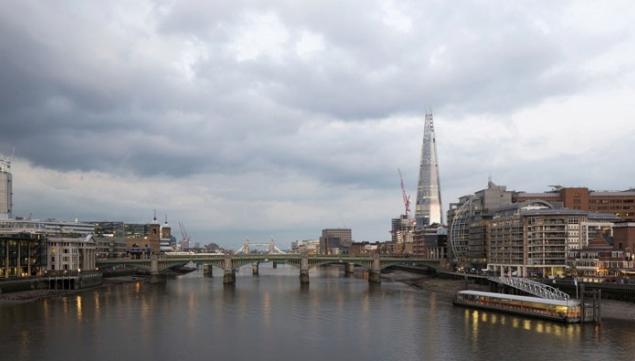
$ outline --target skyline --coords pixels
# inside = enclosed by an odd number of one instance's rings
[[[425,110],[431,107],[435,116],[444,210],[460,196],[485,187],[489,178],[512,189],[542,192],[551,184],[622,190],[635,187],[635,167],[628,167],[634,148],[635,48],[634,11],[628,2],[595,5],[572,3],[548,4],[466,3],[462,10],[445,4],[370,2],[361,8],[354,2],[338,2],[339,7],[299,6],[284,1],[267,4],[171,4],[159,1],[124,5],[119,3],[78,6],[19,1],[0,10],[0,47],[6,59],[0,66],[0,120],[0,154],[17,150],[13,167],[14,215],[61,219],[151,221],[153,208],[175,221],[184,221],[194,241],[239,244],[246,238],[263,241],[272,237],[286,245],[295,239],[318,238],[321,228],[349,226],[355,240],[388,240],[391,218],[400,214],[402,206],[397,167],[402,170],[408,193],[415,195]]]

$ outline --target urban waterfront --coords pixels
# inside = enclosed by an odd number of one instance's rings
[[[352,277],[343,277],[341,268],[335,267],[312,270],[310,287],[300,287],[296,269],[281,264],[274,271],[269,264],[263,264],[259,277],[252,277],[250,267],[242,267],[234,287],[223,286],[222,277],[206,278],[199,272],[168,280],[165,284],[153,285],[139,281],[89,290],[61,298],[52,298],[24,304],[0,306],[0,355],[12,355],[12,360],[171,360],[298,360],[541,360],[545,359],[608,360],[631,360],[635,352],[635,322],[607,319],[600,325],[570,325],[455,307],[447,295],[386,280],[379,286],[371,286],[359,273]]]

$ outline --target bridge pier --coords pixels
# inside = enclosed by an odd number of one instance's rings
[[[252,275],[255,276],[259,276],[259,263],[257,262],[253,263],[252,264]]]
[[[308,285],[309,283],[309,265],[308,258],[307,256],[303,256],[300,261],[300,281],[301,285]]]
[[[232,259],[229,255],[224,258],[224,270],[223,283],[226,285],[234,285],[235,283],[236,275],[235,277],[235,272],[233,268]]]
[[[354,269],[355,265],[354,263],[346,263],[345,266],[345,276],[350,276],[354,273]]]
[[[371,267],[369,271],[369,277],[368,279],[370,284],[380,284],[381,282],[381,266],[380,259],[378,255],[374,255],[371,263]]]
[[[159,270],[158,259],[158,258],[155,254],[151,257],[150,268],[150,283],[160,283],[165,280],[160,276]]]
[[[203,266],[204,277],[207,277],[212,278],[213,276],[213,266],[210,264]]]
[[[277,262],[275,261],[273,261],[273,269],[277,269]]]

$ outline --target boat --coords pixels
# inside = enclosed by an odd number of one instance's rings
[[[468,290],[464,290],[457,293],[453,303],[456,305],[503,312],[514,314],[539,318],[568,323],[577,323],[582,321],[581,312],[582,308],[579,300],[557,300],[534,297]]]

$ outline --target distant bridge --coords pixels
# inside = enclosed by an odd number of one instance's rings
[[[279,249],[275,244],[273,238],[270,242],[264,243],[252,242],[248,240],[244,241],[242,246],[234,253],[237,254],[249,255],[251,250],[258,247],[267,249],[267,254],[285,254],[285,252]]]
[[[380,283],[380,274],[383,269],[396,265],[416,265],[430,267],[435,269],[439,267],[440,258],[431,256],[420,257],[376,256],[310,256],[298,254],[273,254],[261,255],[255,254],[233,255],[186,255],[154,256],[148,259],[110,258],[96,260],[97,266],[102,270],[124,267],[130,267],[147,271],[151,274],[151,278],[156,280],[160,274],[171,268],[182,266],[191,262],[204,267],[207,275],[211,276],[213,267],[222,268],[224,275],[224,283],[232,285],[235,281],[235,272],[242,266],[251,265],[254,276],[259,274],[258,268],[260,263],[272,262],[275,266],[280,263],[285,263],[299,268],[301,284],[309,284],[308,273],[310,269],[326,265],[337,264],[345,265],[346,274],[352,273],[355,266],[361,267],[369,271],[369,283]]]

